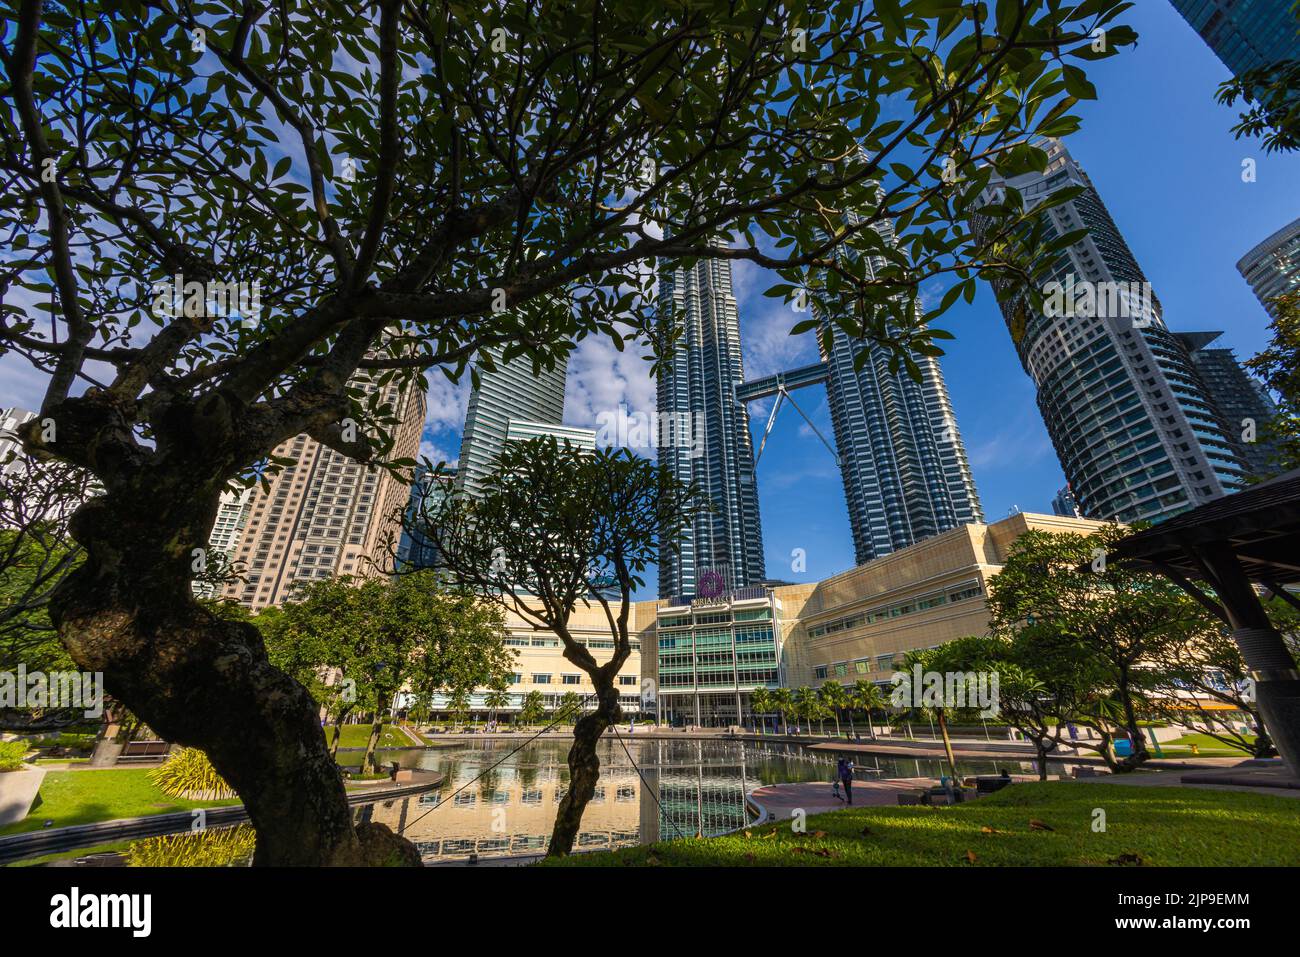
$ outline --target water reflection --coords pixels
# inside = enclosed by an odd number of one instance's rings
[[[831,780],[837,755],[812,752],[797,745],[764,745],[702,740],[605,740],[600,744],[601,775],[596,794],[585,810],[576,849],[614,848],[686,836],[713,836],[745,826],[754,820],[744,796],[756,787],[775,783]],[[386,824],[416,844],[426,864],[545,852],[558,805],[568,786],[567,740],[529,742],[485,741],[408,753],[405,763],[443,772],[446,779],[437,791],[358,809],[358,815]],[[867,769],[861,777],[937,777],[942,773],[940,761],[878,759],[855,756]],[[995,773],[1003,768],[1021,772],[1019,763],[989,762],[959,763],[962,774]]]

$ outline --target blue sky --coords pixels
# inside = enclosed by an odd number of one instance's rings
[[[1267,316],[1234,265],[1254,245],[1300,214],[1300,157],[1266,157],[1255,140],[1235,140],[1230,131],[1237,112],[1214,102],[1215,89],[1230,74],[1169,3],[1147,1],[1131,8],[1122,19],[1139,30],[1139,45],[1090,69],[1100,97],[1078,107],[1084,126],[1067,144],[1090,175],[1164,306],[1166,323],[1176,331],[1224,330],[1221,342],[1246,358],[1267,342]],[[1050,512],[1050,500],[1065,480],[1037,409],[1032,383],[1022,370],[991,291],[983,283],[973,305],[957,304],[938,324],[955,334],[942,364],[988,522],[998,520],[1014,510]],[[784,407],[757,470],[768,577],[814,581],[850,568],[854,562],[840,475],[830,454],[793,409]],[[788,337],[795,316],[788,307],[761,294],[774,278],[759,267],[740,262],[734,273],[747,379],[817,360],[812,336]],[[626,402],[633,409],[654,409],[654,391],[642,360],[589,340],[571,362],[565,416],[568,423],[593,427],[595,412]],[[456,457],[467,389],[446,386],[436,376],[424,452],[450,460]],[[824,390],[814,386],[793,395],[826,435],[832,435]],[[756,447],[771,405],[751,405],[751,424]],[[806,551],[806,570],[792,572],[791,553],[796,548]],[[1256,182],[1242,182],[1242,162],[1256,160]],[[655,596],[656,576],[652,573],[639,598]]]

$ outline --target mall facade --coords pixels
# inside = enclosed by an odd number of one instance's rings
[[[965,524],[816,583],[748,587],[716,598],[638,603],[636,611],[642,649],[657,648],[657,655],[642,654],[644,685],[657,690],[654,712],[661,724],[713,727],[746,724],[752,720],[752,693],[759,688],[819,686],[831,680],[849,686],[859,680],[888,684],[896,663],[909,651],[932,648],[961,636],[986,634],[990,623],[986,603],[989,582],[1001,569],[1014,542],[1031,529],[1087,535],[1105,523],[1078,518],[1019,513],[992,524]]]

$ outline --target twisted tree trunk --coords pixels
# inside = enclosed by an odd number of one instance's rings
[[[600,764],[597,749],[601,737],[606,729],[621,720],[622,714],[612,677],[607,679],[594,677],[598,704],[595,710],[582,716],[574,725],[574,741],[568,755],[570,775],[569,788],[559,806],[547,854],[553,857],[565,856],[571,852],[580,827],[582,815],[593,794],[599,778]]]
[[[153,472],[147,485],[126,484],[84,504],[72,520],[71,533],[86,549],[86,560],[52,595],[51,614],[65,645],[80,668],[103,673],[105,688],[168,742],[201,748],[243,800],[258,835],[255,863],[269,865],[420,863],[414,847],[378,824],[354,830],[340,773],[327,748],[314,701],[300,684],[269,664],[259,631],[250,624],[219,619],[193,599],[190,587],[192,545],[204,543],[216,506],[216,494],[208,501],[183,481],[167,486]]]

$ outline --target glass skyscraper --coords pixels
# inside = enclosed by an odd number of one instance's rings
[[[1000,303],[1024,368],[1036,384],[1038,405],[1070,487],[1085,517],[1123,521],[1157,520],[1218,497],[1242,484],[1245,469],[1235,443],[1183,344],[1165,325],[1160,304],[1092,182],[1059,141],[1042,144],[1050,158],[1045,172],[1021,174],[1009,181],[1031,208],[1060,189],[1082,186],[1082,194],[1045,212],[1049,238],[1082,228],[1087,235],[1059,255],[1046,289],[1056,301],[1039,313],[1023,308],[1019,300]],[[998,192],[1005,185],[995,177],[989,191]]]
[[[661,367],[656,385],[659,423],[683,423],[672,435],[659,437],[659,462],[683,482],[696,482],[713,506],[713,511],[701,512],[678,539],[676,550],[661,543],[659,567],[660,597],[695,596],[701,584],[713,593],[758,583],[765,578],[761,525],[747,408],[735,397],[735,386],[744,381],[737,308],[732,289],[732,272],[729,260],[700,260],[686,268],[660,271],[658,319],[662,331],[677,323],[680,334],[673,353]],[[703,429],[703,436],[684,434]]]
[[[889,370],[890,352],[879,346],[851,338],[831,321],[832,343],[828,354],[821,336],[817,338],[827,370],[826,384],[856,559],[859,565],[952,528],[983,520],[977,492],[941,370],[935,357],[913,356],[922,373],[919,381],[912,379],[904,368]],[[828,306],[813,297],[813,316],[828,322]],[[870,354],[860,370],[855,368],[855,358],[863,348]],[[887,225],[876,227],[888,243],[893,241],[893,229]],[[867,266],[872,273],[882,265],[878,259]]]
[[[1276,412],[1276,407],[1262,382],[1249,375],[1229,348],[1207,348],[1223,333],[1210,331],[1175,334],[1185,347],[1210,397],[1227,425],[1230,437],[1237,439],[1237,449],[1252,476],[1263,477],[1272,473],[1279,451],[1273,443],[1263,440],[1264,425]]]
[[[1277,305],[1272,300],[1282,295],[1300,293],[1300,219],[1299,217],[1264,240],[1247,253],[1237,264],[1237,269],[1251,286],[1255,294],[1270,316],[1277,319]]]
[[[1234,75],[1285,60],[1300,59],[1297,16],[1292,11],[1294,0],[1173,0],[1173,5],[1205,41]]]
[[[535,375],[532,362],[526,357],[517,357],[508,362],[500,360],[501,348],[497,347],[492,353],[495,368],[491,371],[479,369],[479,385],[471,393],[464,427],[456,477],[457,489],[475,497],[480,491],[483,479],[494,468],[508,437],[511,419],[560,425],[563,414],[567,367],[562,361],[552,370],[543,369]]]

